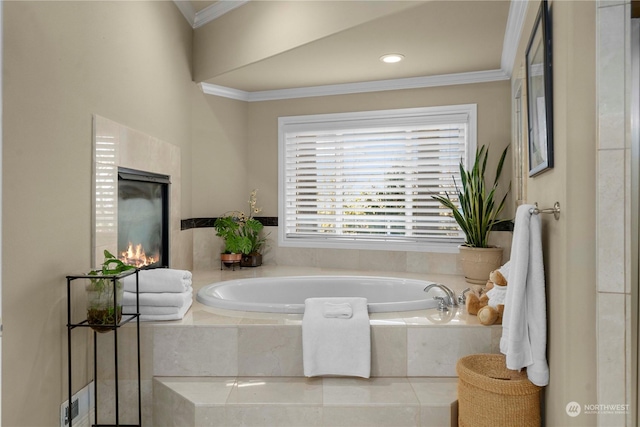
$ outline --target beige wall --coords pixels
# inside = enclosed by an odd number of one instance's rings
[[[267,216],[277,216],[277,116],[469,103],[478,103],[479,144],[491,144],[494,157],[510,140],[510,83],[503,82],[293,100],[246,103],[202,95],[191,81],[191,30],[172,2],[8,2],[4,4],[3,278],[3,311],[2,424],[14,426],[58,425],[59,405],[66,397],[65,274],[85,272],[90,263],[91,115],[95,113],[182,147],[182,217],[214,216],[227,210],[244,208],[249,189],[260,188],[259,203]],[[528,181],[528,201],[550,206],[557,200],[564,206],[560,222],[543,217],[549,305],[549,359],[552,380],[546,391],[546,425],[582,425],[593,418],[569,419],[563,407],[571,400],[595,403],[595,187],[595,100],[594,5],[590,2],[553,2],[556,169]],[[538,5],[530,5],[516,63],[520,64]],[[84,359],[74,388],[79,389],[90,376]],[[88,349],[83,345],[75,347],[76,360],[82,360]]]
[[[579,426],[596,425],[597,417],[586,415],[573,418],[566,414],[565,408],[568,402],[599,403],[596,394],[596,348],[595,259],[596,249],[595,226],[595,155],[596,151],[595,72],[595,2],[554,1],[551,6],[553,27],[553,91],[555,168],[527,181],[526,203],[538,202],[541,207],[550,207],[557,201],[561,203],[562,213],[559,221],[555,221],[551,215],[543,216],[543,237],[548,307],[548,358],[550,369],[550,382],[545,391],[545,413],[546,425]],[[524,61],[524,55],[539,4],[533,1],[529,6],[514,69],[518,69]]]
[[[215,124],[208,131],[200,133],[201,142],[194,139],[193,182],[194,216],[216,216],[228,210],[246,210],[249,190],[258,189],[258,206],[263,208],[261,216],[278,216],[278,117],[285,116],[477,103],[478,107],[478,144],[490,145],[492,154],[488,170],[494,170],[501,152],[510,142],[510,86],[508,81],[407,90],[247,103],[211,97],[203,102],[202,116],[193,119],[195,129],[204,121]],[[269,226],[270,235],[264,257],[264,264],[292,265],[316,267],[413,272],[427,274],[462,274],[457,254],[422,253],[416,252],[295,248],[278,247],[278,229]],[[204,270],[217,267],[222,243],[211,228],[193,229],[194,270]],[[504,261],[509,259],[511,233],[492,233],[491,243],[505,248]],[[506,191],[511,171],[511,162],[505,164],[501,190]],[[509,195],[503,217],[513,217],[513,204]],[[226,184],[220,184],[220,175],[223,170]]]
[[[203,119],[214,126],[200,142],[194,140],[193,191],[194,216],[213,216],[232,209],[246,210],[249,190],[258,189],[258,206],[263,208],[261,216],[278,216],[278,117],[285,116],[477,103],[478,107],[478,144],[491,146],[490,170],[494,170],[500,153],[510,142],[510,85],[508,81],[499,82],[345,95],[246,103],[211,97],[207,101],[202,116],[194,120],[196,128]],[[280,248],[277,241],[278,229],[269,227],[268,246],[264,254],[264,264],[275,264],[371,270],[401,271],[423,273],[462,274],[456,254],[428,254],[415,252],[286,248]],[[193,229],[194,255],[194,270],[204,270],[216,267],[222,243],[211,229]],[[510,248],[510,233],[492,233],[492,243],[505,248],[504,261],[508,260]],[[222,169],[237,180],[235,185],[229,180],[228,188],[217,183]],[[501,189],[506,190],[511,172],[511,162],[505,165]],[[509,197],[503,217],[508,218],[513,216],[513,204]],[[225,160],[212,159],[216,155]],[[219,147],[218,142],[224,142],[224,147]],[[243,154],[245,163],[239,162]],[[241,128],[246,124],[246,134]]]
[[[246,202],[249,196],[247,188],[247,103],[220,97],[205,95],[197,88],[194,89],[192,116],[193,144],[192,185],[190,190],[192,195],[193,217],[217,217],[230,210],[245,210],[247,206]]]
[[[86,272],[90,265],[91,215],[91,164],[92,114],[96,113],[181,147],[184,171],[190,170],[191,109],[192,83],[190,74],[192,30],[172,2],[6,2],[4,6],[3,237],[2,283],[3,287],[2,424],[8,426],[59,426],[60,405],[66,398],[66,274]],[[75,359],[79,362],[73,387],[78,390],[90,377],[87,366],[89,352],[80,341],[74,348]],[[182,217],[191,216],[191,193],[183,190]],[[190,175],[185,172],[183,176],[183,189],[191,189]]]
[[[248,188],[260,188],[260,202],[265,216],[277,216],[278,176],[278,116],[301,115],[421,107],[475,103],[478,105],[478,145],[491,145],[492,160],[487,169],[494,170],[500,153],[510,142],[510,87],[508,81],[499,82],[392,91],[347,95],[260,102],[254,102],[249,104],[248,165]],[[506,184],[511,173],[510,163],[505,166],[503,178]],[[505,217],[512,216],[512,209],[505,209]],[[508,201],[506,205],[510,208],[513,204]]]

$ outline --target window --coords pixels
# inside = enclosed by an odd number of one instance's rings
[[[289,117],[279,117],[279,245],[284,246],[455,252],[465,238],[448,210],[430,197],[434,194],[455,193],[455,184],[460,185],[459,163],[462,158],[466,166],[476,153],[476,104],[453,106]]]

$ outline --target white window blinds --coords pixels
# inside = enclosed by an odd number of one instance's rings
[[[447,209],[431,198],[432,194],[455,193],[455,180],[459,184],[459,161],[468,158],[471,140],[475,151],[475,105],[280,118],[280,196],[279,229],[281,244],[295,246],[356,247],[376,249],[434,250],[460,245],[464,237]]]

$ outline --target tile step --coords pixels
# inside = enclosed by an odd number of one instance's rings
[[[324,426],[391,426],[395,427],[406,426],[444,427],[457,426],[457,378],[393,377],[364,379],[340,377],[309,378],[299,377],[155,377],[153,381],[153,426],[268,426],[286,426],[301,427]]]

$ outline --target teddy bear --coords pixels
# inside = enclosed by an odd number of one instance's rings
[[[507,280],[499,270],[495,270],[490,273],[490,277],[486,287],[487,304],[481,307],[476,314],[481,324],[485,325],[502,324],[502,318],[504,310],[504,300],[506,293]]]
[[[470,288],[469,294],[467,294],[465,303],[467,312],[470,314],[475,315],[479,312],[479,310],[488,305],[488,297],[486,294],[486,288],[480,285],[475,285]]]
[[[504,305],[500,304],[495,308],[489,305],[484,306],[478,311],[477,316],[481,324],[489,326],[489,325],[498,324],[498,325],[502,324],[502,320],[504,309]]]
[[[477,315],[480,323],[484,325],[501,324],[504,307],[504,297],[506,292],[507,280],[500,270],[495,270],[490,273],[489,279],[485,286],[475,285],[471,287],[466,299],[466,307],[468,314]]]

